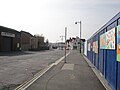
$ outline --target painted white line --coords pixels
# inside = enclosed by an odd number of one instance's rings
[[[63,57],[58,60],[54,63],[53,63],[42,70],[35,75],[34,76],[31,80],[25,82],[13,90],[25,90],[26,89],[31,85],[38,79],[43,75],[50,69],[55,65],[56,65],[62,61],[65,57],[64,55]],[[71,53],[69,51],[69,54],[68,52],[66,56],[67,56]]]
[[[15,89],[13,90],[25,90],[27,88],[39,78],[44,74],[51,68],[54,66],[52,65],[51,65],[47,67],[35,75],[34,78],[33,78],[30,80],[22,84]]]
[[[53,64],[56,65],[62,61],[65,57],[64,55],[63,57],[58,60]],[[66,54],[66,58],[70,53],[72,52],[70,52]]]

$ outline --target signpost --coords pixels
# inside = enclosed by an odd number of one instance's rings
[[[67,45],[66,41],[67,35],[67,27],[65,27],[65,64],[66,62],[66,49]]]

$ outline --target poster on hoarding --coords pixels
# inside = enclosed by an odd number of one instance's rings
[[[106,32],[106,49],[115,49],[115,28],[112,29]]]
[[[94,52],[95,50],[95,43],[94,41],[92,45],[93,45],[92,51]]]
[[[96,42],[93,42],[93,51],[94,53],[98,53],[98,41],[94,41]]]
[[[90,51],[90,48],[91,44],[89,42],[88,44],[88,51]]]
[[[106,49],[106,33],[105,33],[101,35],[100,36],[100,49]]]
[[[118,26],[117,27],[117,61],[120,62],[120,25]]]
[[[95,44],[94,48],[95,46],[95,53],[98,53],[98,41],[96,41]]]
[[[114,28],[110,30],[100,36],[100,49],[115,49],[115,28]]]

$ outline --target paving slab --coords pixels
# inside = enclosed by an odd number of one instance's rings
[[[64,64],[64,65],[61,70],[74,70],[74,64]]]

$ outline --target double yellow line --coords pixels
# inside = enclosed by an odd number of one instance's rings
[[[25,90],[26,89],[38,79],[43,75],[50,69],[55,65],[56,65],[62,61],[65,57],[64,55],[63,57],[62,57],[54,63],[53,63],[50,65],[46,67],[42,70],[36,74],[34,76],[31,80],[25,82],[13,90]],[[69,54],[68,52],[66,56],[67,56],[71,53],[69,51]]]

